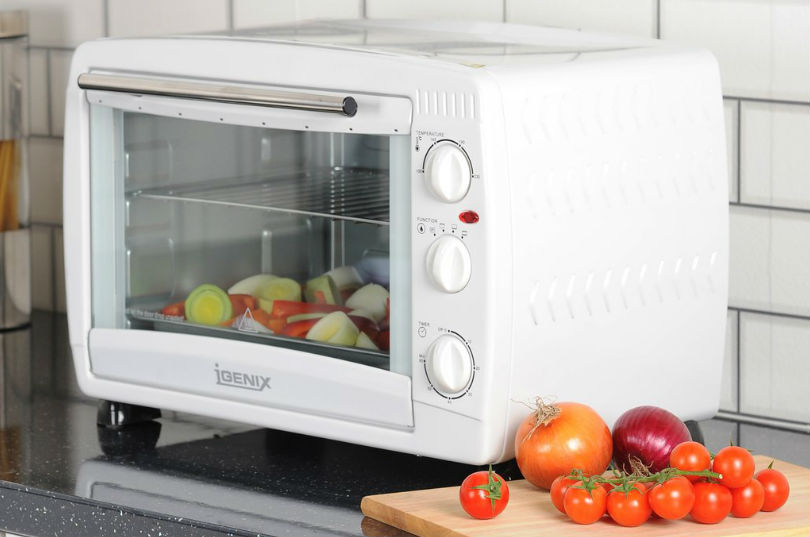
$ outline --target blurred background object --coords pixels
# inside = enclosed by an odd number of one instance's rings
[[[30,461],[28,440],[22,432],[30,428],[32,413],[30,402],[32,391],[30,330],[25,329],[0,333],[0,480],[16,482]]]
[[[27,14],[22,11],[0,12],[0,329],[20,327],[29,323],[31,311],[29,201],[26,161],[28,71]]]

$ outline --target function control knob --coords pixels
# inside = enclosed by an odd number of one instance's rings
[[[440,200],[449,203],[453,203],[459,201],[465,197],[469,189],[471,181],[471,164],[466,154],[456,143],[449,141],[442,141],[431,147],[426,156],[424,169],[427,186],[431,193]]]
[[[431,344],[426,353],[425,369],[429,381],[436,390],[445,395],[451,396],[460,394],[466,389],[472,380],[473,368],[473,361],[472,356],[467,345],[454,335],[445,334],[439,337]]]
[[[465,288],[471,278],[471,260],[469,252],[461,239],[451,235],[444,235],[435,240],[428,249],[426,260],[426,267],[429,277],[436,286],[441,290],[448,293],[456,293]]]

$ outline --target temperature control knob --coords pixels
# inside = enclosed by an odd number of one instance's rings
[[[473,362],[471,354],[467,345],[454,335],[445,334],[436,339],[427,349],[425,367],[429,382],[442,394],[450,396],[459,394],[465,390],[471,382],[473,371]]]
[[[454,142],[442,141],[431,147],[426,156],[424,169],[427,185],[432,194],[443,202],[452,203],[459,201],[465,197],[469,189],[471,181],[471,168],[469,160],[465,152]]]
[[[461,239],[451,235],[444,235],[435,240],[428,249],[426,260],[426,268],[429,276],[433,283],[441,290],[448,293],[457,293],[466,287],[471,275],[471,260],[469,252]]]

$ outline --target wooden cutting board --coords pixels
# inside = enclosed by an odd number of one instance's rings
[[[547,491],[539,490],[524,480],[508,482],[510,493],[510,502],[502,514],[492,520],[474,520],[459,507],[458,487],[452,487],[366,496],[361,503],[361,510],[367,516],[422,537],[473,537],[478,536],[503,537],[620,536],[631,535],[635,537],[692,536],[690,535],[733,537],[753,536],[782,537],[810,537],[810,469],[776,460],[774,467],[785,473],[792,491],[786,504],[774,512],[761,512],[748,519],[738,519],[730,516],[718,524],[712,525],[699,524],[688,518],[674,522],[655,518],[636,528],[621,527],[606,518],[588,526],[577,525],[558,512],[551,502]],[[765,468],[773,459],[759,455],[755,457],[758,470]]]

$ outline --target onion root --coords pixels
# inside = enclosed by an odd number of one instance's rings
[[[547,403],[538,395],[535,400],[535,406],[528,405],[532,411],[534,415],[535,422],[533,426],[529,431],[524,438],[524,440],[528,438],[541,426],[547,426],[561,414],[561,409],[552,403]]]

